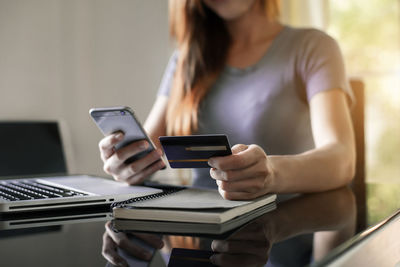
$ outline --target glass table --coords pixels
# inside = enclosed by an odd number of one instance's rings
[[[145,222],[121,225],[113,219],[107,207],[96,207],[0,217],[0,266],[113,266],[112,262],[121,266],[212,266],[216,265],[227,266],[305,266],[346,265],[349,259],[356,259],[358,245],[369,240],[376,240],[368,237],[375,235],[384,238],[383,231],[389,247],[400,245],[389,238],[393,236],[392,229],[400,229],[398,213],[400,185],[387,185],[369,184],[368,189],[367,200],[364,207],[357,207],[354,193],[348,187],[328,192],[300,195],[278,203],[276,208],[249,222],[223,233],[208,233],[194,227],[185,230],[155,222]],[[356,230],[357,220],[357,211],[361,208],[366,208],[368,216],[365,229]],[[393,257],[392,262],[400,262],[400,255],[389,253]],[[352,257],[348,256],[350,251],[356,251]]]

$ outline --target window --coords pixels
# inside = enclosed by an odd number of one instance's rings
[[[366,108],[365,112],[366,118],[366,166],[367,182],[389,184],[400,183],[400,0],[357,0],[339,1],[329,0],[330,11],[327,32],[339,41],[346,62],[347,72],[350,77],[360,77],[366,84]],[[400,202],[400,198],[395,192],[391,185],[380,188],[378,193],[375,189],[369,188],[369,193],[374,195],[368,204],[376,210],[382,209],[397,208]],[[382,203],[381,195],[388,199],[393,199],[393,203]],[[370,218],[368,219],[373,222],[380,218]]]

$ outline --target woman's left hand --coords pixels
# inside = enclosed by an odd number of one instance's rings
[[[273,169],[268,157],[263,149],[257,145],[247,145],[239,144],[232,147],[232,155],[228,156],[210,158],[208,163],[211,167],[210,172],[211,177],[215,179],[218,186],[219,193],[226,199],[236,200],[243,199],[253,199],[269,192],[271,192],[271,185],[273,181]]]
[[[215,254],[210,257],[211,262],[215,265],[220,266],[265,266],[268,260],[271,248],[274,242],[273,238],[275,233],[274,232],[275,227],[271,229],[269,226],[273,226],[273,215],[271,220],[268,213],[255,220],[254,220],[237,231],[224,240],[213,240],[211,244],[211,248]]]

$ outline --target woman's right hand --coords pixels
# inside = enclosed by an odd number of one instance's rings
[[[153,234],[140,233],[130,232],[131,233],[116,232],[112,229],[110,221],[105,224],[105,232],[103,236],[102,255],[108,262],[115,266],[129,266],[128,262],[134,263],[138,263],[138,260],[146,261],[150,261],[153,255],[153,251],[156,249],[162,249],[164,246],[164,242],[160,236]],[[121,250],[125,251],[127,253],[123,253]]]
[[[103,168],[106,173],[112,175],[115,180],[124,182],[130,184],[130,185],[142,183],[146,178],[155,172],[165,167],[164,163],[161,159],[163,153],[162,149],[156,149],[145,156],[131,163],[127,164],[125,162],[127,159],[147,149],[150,144],[145,140],[134,142],[122,148],[115,150],[115,146],[125,138],[123,133],[119,132],[119,133],[112,134],[105,137],[99,142],[99,146],[101,158],[104,164]]]

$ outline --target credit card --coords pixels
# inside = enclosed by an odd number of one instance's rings
[[[162,146],[171,168],[211,168],[208,164],[209,158],[217,156],[226,156],[232,154],[229,142],[227,136],[222,134],[216,135],[201,135],[179,136],[163,136],[159,137]]]

